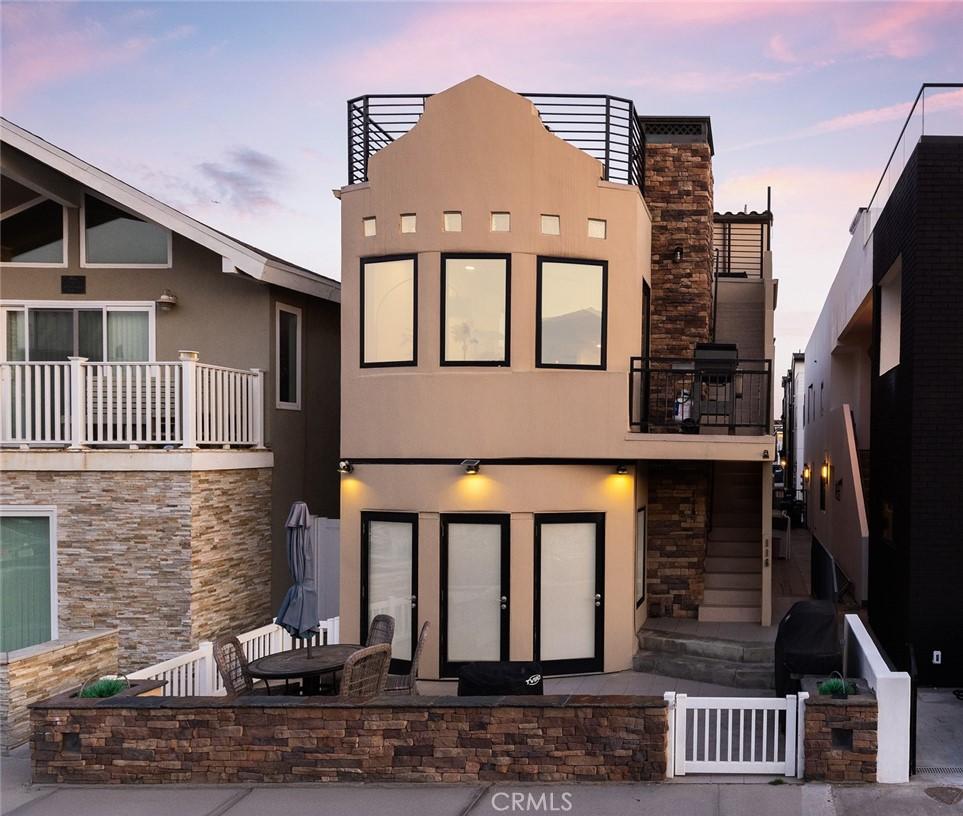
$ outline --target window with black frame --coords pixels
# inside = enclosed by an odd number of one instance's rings
[[[475,255],[447,254],[442,256],[442,315],[441,360],[443,365],[475,365],[506,366],[510,360],[510,255]]]
[[[363,260],[361,264],[361,303],[360,326],[362,367],[417,365],[417,261],[414,255],[385,257]]]
[[[607,262],[598,261],[552,258],[538,258],[537,293],[536,366],[546,368],[606,369],[606,320]]]

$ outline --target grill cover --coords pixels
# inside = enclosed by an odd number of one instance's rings
[[[507,661],[496,662],[475,662],[465,664],[459,672],[458,687],[458,696],[540,695],[544,695],[541,664],[537,662]]]
[[[782,696],[799,691],[799,682],[792,675],[818,675],[827,676],[833,671],[841,671],[841,652],[835,605],[830,601],[805,600],[795,603],[779,623],[774,650],[776,696]]]

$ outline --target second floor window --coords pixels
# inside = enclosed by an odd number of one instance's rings
[[[82,260],[84,266],[167,267],[171,266],[171,235],[168,230],[108,203],[92,195],[87,195],[84,199]]]
[[[509,345],[510,255],[488,256],[443,255],[442,261],[442,365],[509,365]]]
[[[66,253],[66,221],[64,208],[57,203],[3,175],[0,182],[0,263],[16,265],[43,266],[65,266],[67,262]]]
[[[301,403],[301,309],[279,303],[276,306],[276,351],[277,355],[276,368],[277,408],[300,410]]]
[[[538,367],[563,368],[605,369],[606,365],[606,314],[607,264],[602,261],[586,261],[552,258],[538,258],[536,318],[536,363]]]
[[[417,361],[416,349],[417,335],[417,261],[415,256],[394,256],[390,257],[363,260],[361,266],[361,304],[360,323],[361,365],[365,367],[415,365]]]

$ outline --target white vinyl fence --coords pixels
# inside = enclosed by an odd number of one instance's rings
[[[202,641],[197,649],[126,675],[131,679],[149,679],[166,681],[161,693],[166,696],[223,696],[225,692],[213,658],[213,645],[211,641]],[[296,647],[294,639],[275,622],[237,636],[249,661]],[[325,644],[339,644],[339,618],[335,617],[320,622],[319,642]]]
[[[803,777],[804,710],[808,694],[788,695],[784,698],[694,697],[681,693],[669,692],[664,696],[669,706],[669,741],[670,751],[667,776],[683,776],[689,773],[773,774]]]

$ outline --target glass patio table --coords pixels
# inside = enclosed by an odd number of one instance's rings
[[[254,678],[268,680],[290,680],[300,678],[302,682],[302,693],[306,695],[320,694],[320,676],[341,670],[350,655],[363,647],[359,644],[336,644],[334,645],[313,645],[310,649],[300,648],[277,653],[254,660],[248,666],[249,673]]]

